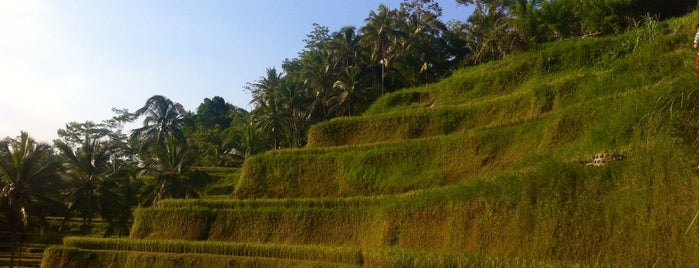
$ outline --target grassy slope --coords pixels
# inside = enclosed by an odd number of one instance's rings
[[[165,201],[162,208],[139,210],[131,238],[170,239],[215,240],[282,245],[337,246],[362,248],[363,266],[394,267],[420,263],[432,265],[460,263],[459,253],[493,257],[485,265],[496,265],[519,259],[595,265],[680,266],[699,262],[699,226],[689,226],[697,208],[697,145],[699,129],[699,78],[693,75],[694,52],[689,48],[697,13],[652,28],[620,36],[597,39],[578,39],[545,45],[530,52],[513,55],[501,61],[462,70],[442,82],[419,88],[402,90],[379,99],[362,117],[336,119],[313,127],[309,138],[310,148],[276,151],[253,157],[246,162],[234,196],[247,200]],[[582,167],[577,163],[600,151],[621,152],[627,159],[599,168]]]
[[[206,189],[204,189],[207,196],[219,196],[226,195],[233,191],[234,187],[237,183],[238,179],[240,176],[240,168],[210,167],[196,167],[194,170],[204,172],[211,177],[212,181],[206,185]]]
[[[691,49],[687,48],[689,18],[683,22],[673,21],[652,31],[637,31],[621,36],[598,39],[576,39],[547,45],[540,49],[512,56],[504,60],[459,71],[452,77],[434,85],[400,91],[378,100],[363,117],[342,118],[314,126],[309,137],[311,148],[272,152],[254,157],[247,161],[234,195],[239,198],[284,198],[392,194],[462,182],[495,170],[520,169],[547,159],[563,161],[586,160],[593,154],[605,150],[623,152],[641,142],[640,136],[655,131],[673,131],[688,118],[672,112],[679,104],[670,105],[676,98],[681,100],[696,83],[691,75]],[[652,119],[673,116],[673,120],[663,119],[651,130]],[[673,138],[688,139],[693,138],[667,133]],[[651,35],[652,41],[641,39]]]

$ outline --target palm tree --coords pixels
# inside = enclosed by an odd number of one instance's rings
[[[402,7],[399,13],[399,25],[400,32],[405,33],[405,41],[401,47],[401,54],[394,61],[393,66],[401,82],[400,86],[408,87],[415,86],[428,81],[430,72],[444,72],[439,70],[444,68],[444,63],[450,57],[447,53],[447,45],[443,37],[448,28],[438,19],[441,14],[441,10],[436,2],[433,6],[424,6],[425,3],[418,4],[416,0],[409,5],[405,2],[401,5]]]
[[[8,137],[0,142],[0,179],[2,187],[0,194],[0,201],[9,223],[9,227],[14,243],[19,242],[19,250],[21,259],[21,249],[25,233],[33,222],[45,230],[50,232],[50,227],[46,219],[44,207],[59,203],[50,196],[59,194],[57,185],[60,177],[58,172],[62,164],[53,156],[52,149],[48,144],[35,142],[26,132],[21,132],[20,136],[14,139]],[[11,263],[14,262],[15,249],[14,245],[11,257]]]
[[[370,100],[369,92],[365,88],[362,82],[363,71],[362,52],[360,45],[361,36],[357,35],[354,27],[343,27],[339,32],[333,33],[332,37],[328,42],[326,47],[330,54],[330,58],[333,65],[333,77],[336,78],[328,97],[329,112],[336,116],[352,116],[358,111],[360,107]]]
[[[102,185],[98,190],[100,194],[100,212],[102,217],[108,224],[107,230],[105,231],[104,236],[109,236],[116,232],[119,237],[121,237],[129,234],[129,223],[133,217],[132,208],[137,203],[138,191],[141,186],[141,181],[135,179],[135,172],[127,171],[117,176],[111,177],[104,181]]]
[[[247,89],[251,92],[252,98],[250,103],[256,105],[256,106],[264,103],[268,105],[274,102],[275,95],[280,89],[282,82],[282,74],[277,71],[276,68],[266,68],[266,75],[260,78],[256,83],[252,83],[248,84]]]
[[[272,141],[272,149],[279,149],[281,142],[287,133],[287,127],[290,121],[291,112],[284,107],[290,94],[284,90],[282,80],[282,74],[277,72],[276,68],[268,68],[265,77],[262,77],[255,83],[248,84],[248,88],[251,92],[253,98],[250,103],[255,105],[255,109],[251,113],[251,120],[257,127],[261,131],[267,134]]]
[[[148,99],[143,107],[137,110],[134,114],[136,117],[145,116],[143,123],[143,127],[133,130],[131,137],[140,142],[142,152],[147,150],[151,146],[156,145],[160,146],[164,144],[168,137],[173,137],[177,142],[184,143],[185,139],[182,129],[185,119],[186,112],[181,104],[175,103],[166,97],[159,95],[155,95]]]
[[[261,132],[266,133],[269,138],[272,142],[272,149],[275,150],[281,148],[281,143],[284,139],[287,131],[287,127],[289,124],[289,117],[278,103],[273,102],[269,103],[265,102],[259,104],[251,114],[251,120]]]
[[[371,98],[370,93],[361,86],[361,73],[358,67],[348,67],[339,76],[334,85],[335,90],[329,100],[331,105],[330,110],[334,112],[338,116],[354,116],[358,110],[361,110],[361,106],[367,104]]]
[[[197,181],[198,177],[192,175],[190,168],[193,158],[186,145],[179,142],[173,137],[168,137],[165,142],[164,146],[156,147],[153,152],[153,157],[144,161],[144,166],[141,170],[141,174],[153,176],[153,183],[144,191],[145,203],[152,203],[153,206],[157,205],[158,201],[167,198],[187,198],[198,197],[197,189],[205,182]]]
[[[56,141],[55,145],[61,153],[64,159],[66,175],[72,179],[75,187],[69,197],[69,215],[77,211],[83,219],[83,226],[89,226],[95,215],[99,210],[98,204],[99,196],[97,190],[102,184],[109,169],[109,162],[111,158],[110,149],[105,146],[99,139],[86,134],[80,148],[74,149],[67,144],[61,141]]]
[[[146,192],[144,196],[150,196],[145,203],[156,203],[163,198],[176,198],[194,196],[189,189],[190,185],[185,182],[187,171],[193,161],[187,150],[187,142],[182,130],[186,117],[186,112],[182,105],[160,95],[155,95],[147,100],[145,105],[134,113],[135,117],[145,116],[143,127],[133,130],[131,137],[141,144],[141,151],[143,160],[141,173],[153,176],[154,182]]]
[[[393,60],[396,56],[400,55],[400,48],[404,34],[399,30],[396,18],[397,15],[395,10],[391,10],[383,4],[378,6],[378,13],[374,11],[370,12],[369,17],[364,21],[367,23],[361,30],[363,35],[361,41],[365,47],[372,48],[371,58],[373,63],[377,63],[381,65],[381,93],[383,96],[385,84],[386,70],[390,68]]]
[[[351,26],[347,26],[342,28],[339,32],[333,34],[331,39],[327,42],[326,47],[329,52],[333,69],[339,69],[343,70],[350,67],[357,66],[360,64],[361,56],[361,51],[359,44],[360,37],[356,33],[355,28]]]
[[[490,3],[481,3],[477,3],[473,14],[469,17],[467,29],[469,42],[473,52],[472,58],[475,63],[480,63],[500,59],[510,50],[512,43],[508,41],[507,25],[509,21],[505,7]]]
[[[264,150],[258,130],[251,121],[250,123],[243,126],[243,133],[241,141],[242,142],[238,145],[242,152],[238,154],[240,154],[243,158],[247,158],[259,152]]]
[[[328,120],[328,104],[329,92],[334,82],[331,76],[330,70],[331,62],[331,55],[329,50],[323,49],[324,50],[307,51],[302,54],[302,70],[303,84],[309,91],[307,95],[310,96],[309,105],[307,105],[306,116],[310,123]]]

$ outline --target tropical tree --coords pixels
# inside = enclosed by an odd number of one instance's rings
[[[276,68],[268,68],[266,76],[260,78],[257,82],[248,84],[247,90],[250,90],[252,97],[251,104],[255,105],[255,109],[251,113],[251,120],[257,127],[262,132],[267,134],[272,143],[272,149],[280,149],[281,143],[287,136],[291,113],[285,110],[283,106],[287,101],[284,97],[288,97],[283,88],[282,74],[277,72]]]
[[[324,47],[326,42],[330,39],[330,31],[327,26],[323,26],[317,23],[313,23],[313,29],[310,33],[306,35],[306,39],[303,40],[306,45],[305,46],[306,51],[313,51],[320,50]]]
[[[366,25],[361,28],[362,36],[361,43],[367,48],[371,48],[371,64],[380,66],[381,74],[381,96],[385,91],[385,79],[387,75],[387,70],[391,68],[393,60],[401,53],[402,45],[404,44],[405,34],[399,30],[396,11],[390,9],[384,5],[379,5],[377,11],[371,11],[367,19],[365,19]]]
[[[86,134],[80,147],[74,148],[64,142],[59,140],[55,141],[55,146],[59,150],[64,161],[65,173],[71,180],[73,188],[68,197],[68,214],[78,213],[83,220],[83,226],[91,226],[92,220],[99,211],[99,203],[100,197],[98,191],[105,179],[109,170],[109,161],[111,158],[111,149],[98,139]]]
[[[186,198],[198,196],[197,190],[202,180],[198,180],[203,176],[193,176],[190,171],[190,167],[194,163],[192,154],[184,134],[183,127],[185,123],[192,116],[185,111],[182,105],[160,95],[155,95],[147,100],[145,105],[133,114],[136,118],[144,116],[143,127],[133,130],[131,136],[133,140],[140,145],[141,153],[140,173],[152,178],[150,185],[143,191],[141,203],[146,205],[151,204],[155,205],[164,198]]]
[[[236,148],[240,148],[240,151],[237,152],[237,155],[246,158],[258,153],[265,151],[264,142],[260,135],[258,130],[251,121],[249,124],[240,126],[243,132],[241,137],[239,146]]]
[[[359,67],[362,62],[361,53],[362,51],[359,42],[361,37],[356,32],[355,27],[351,26],[347,26],[342,28],[339,32],[333,33],[331,39],[329,39],[325,45],[325,47],[329,52],[331,67],[336,70],[344,70],[353,67]]]
[[[199,196],[203,186],[207,183],[209,178],[203,173],[199,172],[193,172],[190,167],[193,162],[192,155],[186,144],[181,143],[173,137],[167,137],[163,146],[154,147],[152,153],[152,157],[145,160],[140,172],[141,174],[152,178],[151,184],[143,191],[141,203],[147,205],[157,205],[158,201],[167,198],[194,198]]]
[[[194,161],[193,165],[200,166],[240,166],[245,159],[242,155],[243,149],[241,146],[244,133],[243,126],[247,126],[249,122],[249,112],[226,102],[222,97],[216,96],[211,99],[207,98],[198,106],[196,114],[191,115],[193,125],[189,124],[183,129],[187,138],[188,148],[195,152]]]
[[[283,65],[287,80],[291,77],[293,82],[301,88],[305,88],[305,96],[307,96],[307,108],[305,113],[309,123],[313,123],[323,121],[329,119],[328,112],[328,100],[334,81],[331,72],[331,58],[330,51],[326,49],[319,49],[317,50],[305,51],[301,54],[301,58],[297,61],[300,65],[297,70],[294,65],[288,64]]]
[[[123,170],[119,175],[108,177],[98,189],[100,197],[99,202],[101,218],[109,224],[104,234],[105,237],[110,236],[116,233],[120,237],[129,235],[130,223],[133,218],[133,207],[138,205],[138,198],[142,185],[142,181],[136,179],[136,173],[131,170],[127,171]]]
[[[43,143],[38,143],[29,137],[26,132],[22,132],[18,138],[6,138],[0,142],[0,198],[1,206],[9,223],[9,228],[14,244],[10,263],[14,263],[16,243],[19,242],[19,250],[21,259],[21,249],[25,234],[31,225],[38,225],[43,230],[50,233],[51,229],[46,219],[47,209],[53,206],[60,206],[60,202],[56,201],[59,186],[61,162],[54,155],[50,145]]]
[[[86,138],[91,139],[100,138],[110,136],[111,130],[102,123],[95,123],[91,121],[87,121],[83,123],[75,122],[70,122],[66,124],[65,128],[57,130],[57,133],[62,142],[66,144],[71,147],[77,147],[84,144]]]
[[[134,171],[138,163],[138,160],[136,156],[137,151],[129,140],[129,135],[124,132],[124,124],[132,122],[136,119],[134,114],[129,113],[127,109],[121,109],[111,108],[116,114],[112,119],[105,120],[100,124],[103,128],[107,129],[106,136],[97,136],[94,138],[100,138],[106,147],[110,148],[111,155],[109,176],[120,176],[124,170],[129,171]]]
[[[163,146],[170,137],[174,138],[174,141],[185,144],[186,140],[182,130],[182,127],[185,122],[186,112],[181,104],[174,102],[166,97],[159,95],[154,95],[147,100],[144,106],[136,111],[133,116],[138,118],[144,116],[143,126],[133,130],[131,136],[140,146],[141,153],[145,152],[153,146]]]
[[[475,1],[475,9],[473,13],[469,18],[466,28],[468,35],[469,46],[473,52],[471,60],[475,63],[480,63],[500,59],[511,50],[513,43],[512,39],[508,39],[508,23],[510,18],[508,15],[508,2],[504,0],[494,1]],[[461,2],[474,2],[472,1],[458,1]]]
[[[357,66],[352,66],[344,69],[344,70],[339,76],[333,87],[335,90],[329,99],[330,109],[335,115],[342,116],[351,116],[356,115],[357,111],[362,110],[363,106],[367,105],[369,100],[372,99],[371,93],[362,83],[361,72]]]
[[[59,139],[54,141],[55,146],[63,158],[64,172],[69,181],[67,199],[69,208],[64,221],[64,225],[75,214],[83,218],[83,227],[89,227],[92,218],[99,212],[103,220],[110,224],[105,235],[110,235],[116,228],[120,235],[126,234],[132,214],[132,208],[136,203],[139,181],[135,179],[135,173],[137,162],[134,151],[128,141],[128,136],[123,131],[124,124],[133,121],[133,115],[124,109],[112,109],[117,114],[110,119],[97,123],[89,121],[83,123],[73,122],[68,123],[65,128],[57,131]]]
[[[433,82],[445,77],[453,71],[454,67],[464,59],[467,50],[462,42],[458,42],[449,32],[449,28],[440,20],[442,9],[439,4],[430,0],[407,0],[402,2],[397,14],[400,30],[405,36],[402,52],[394,61],[393,65],[397,73],[401,83],[396,86],[400,87],[415,86],[429,82]]]
[[[552,2],[548,1],[542,3],[538,9],[534,9],[535,15],[529,21],[537,25],[531,27],[533,32],[531,36],[532,41],[538,43],[564,39],[570,37],[583,35],[582,25],[579,12],[579,1],[569,0],[561,0]]]
[[[221,129],[227,129],[231,124],[231,119],[230,114],[236,107],[226,102],[225,99],[219,96],[216,96],[210,99],[206,97],[201,104],[197,108],[195,117],[197,124],[204,128],[213,128],[218,125]]]
[[[196,152],[193,164],[199,166],[241,166],[243,159],[241,159],[232,151],[239,150],[238,146],[240,137],[232,130],[230,131],[222,130],[218,125],[212,128],[201,128],[188,135],[188,144],[192,150]]]

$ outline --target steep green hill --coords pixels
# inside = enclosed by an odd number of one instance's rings
[[[175,262],[184,265],[227,265],[232,267],[287,266],[320,267],[351,266],[386,267],[425,266],[654,266],[686,266],[699,262],[699,225],[693,221],[699,209],[699,76],[694,75],[694,51],[690,48],[698,12],[688,16],[661,23],[650,23],[621,36],[573,39],[549,44],[487,64],[463,69],[439,83],[403,90],[381,97],[363,116],[335,119],[312,127],[307,148],[270,152],[247,159],[230,200],[164,200],[159,208],[139,209],[130,239],[67,239],[64,246],[49,249],[45,254],[43,266],[85,265],[101,266],[108,262],[167,268]],[[620,157],[597,167],[585,165],[595,154],[605,152]]]

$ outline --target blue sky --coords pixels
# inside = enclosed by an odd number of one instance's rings
[[[97,122],[112,117],[112,107],[136,110],[151,96],[160,94],[184,105],[185,109],[194,111],[204,98],[220,96],[236,106],[249,110],[250,95],[244,90],[245,83],[257,80],[268,67],[278,67],[284,58],[294,58],[304,45],[303,40],[317,22],[335,31],[346,25],[360,27],[370,11],[382,3],[397,9],[401,0],[287,0],[170,1],[22,0],[2,1],[0,12],[0,137],[18,136],[21,129],[37,140],[48,142],[57,137],[56,131],[70,121],[83,122],[89,120]],[[465,20],[469,13],[464,6],[457,6],[454,0],[438,0],[445,12],[442,20],[447,21],[453,19]]]

